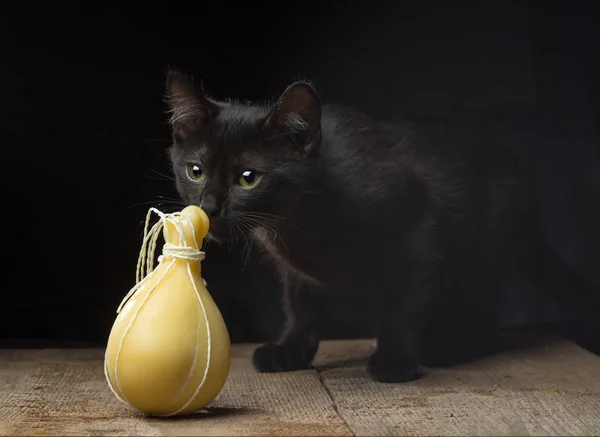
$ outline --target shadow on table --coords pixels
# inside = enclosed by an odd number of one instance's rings
[[[152,416],[148,417],[149,420],[160,421],[175,421],[196,420],[209,417],[213,418],[218,417],[235,417],[243,415],[255,413],[257,411],[249,408],[213,407],[207,407],[198,412],[186,415],[165,417],[158,417]]]

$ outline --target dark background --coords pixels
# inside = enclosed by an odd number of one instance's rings
[[[307,78],[313,80],[323,100],[349,104],[381,118],[409,110],[468,121],[496,135],[522,162],[542,192],[545,211],[545,228],[549,241],[571,269],[600,288],[600,149],[597,130],[600,116],[598,6],[570,1],[551,6],[541,2],[480,2],[487,6],[445,7],[423,2],[377,1],[276,2],[270,4],[221,2],[113,4],[85,2],[44,5],[4,3],[0,72],[4,233],[0,335],[7,346],[104,344],[114,318],[116,307],[133,283],[142,233],[142,222],[150,205],[171,210],[176,196],[165,151],[170,140],[162,96],[166,66],[181,68],[195,77],[214,98],[272,100],[294,79]],[[275,336],[281,322],[279,287],[269,265],[252,255],[245,265],[239,248],[208,247],[203,270],[212,293],[227,322],[233,341],[261,341]],[[328,303],[329,318],[324,329],[325,337],[371,336],[369,301],[349,300]],[[507,324],[533,324],[561,318],[560,311],[523,284],[514,286],[516,300],[507,313]]]

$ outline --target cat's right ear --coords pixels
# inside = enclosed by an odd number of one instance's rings
[[[190,79],[183,74],[177,71],[172,70],[167,73],[166,89],[166,101],[169,106],[170,120],[169,119],[175,143],[187,140],[188,136],[218,114],[219,109],[218,106],[205,97],[204,93],[199,88],[194,85]]]
[[[289,86],[283,93],[266,118],[263,125],[267,129],[274,129],[285,134],[296,143],[303,148],[305,154],[309,155],[315,152],[318,147],[320,136],[321,104],[315,90],[310,83],[303,81],[298,81]]]

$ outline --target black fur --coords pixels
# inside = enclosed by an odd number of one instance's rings
[[[274,372],[308,368],[319,346],[319,293],[360,293],[377,301],[377,350],[369,360],[369,371],[375,380],[393,382],[414,380],[422,374],[421,366],[438,366],[462,362],[495,350],[497,314],[503,302],[504,281],[508,273],[521,266],[536,240],[535,215],[531,191],[514,162],[493,145],[466,131],[461,131],[438,121],[406,119],[384,124],[352,109],[332,105],[322,106],[312,86],[304,82],[293,83],[275,104],[265,107],[212,101],[182,75],[173,71],[168,78],[168,96],[173,116],[173,145],[171,153],[178,189],[185,202],[202,206],[212,219],[209,237],[215,240],[253,239],[278,263],[284,286],[287,324],[279,339],[255,350],[254,363],[259,371]],[[253,188],[243,188],[237,181],[244,170],[259,172],[263,176]],[[203,169],[203,180],[191,180],[185,168],[191,164]]]

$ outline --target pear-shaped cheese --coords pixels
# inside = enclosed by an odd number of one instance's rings
[[[200,250],[203,239],[208,231],[209,221],[205,213],[197,206],[188,206],[180,214],[170,215],[160,214],[166,243],[159,265],[137,284],[137,288],[118,314],[109,336],[105,357],[105,374],[110,387],[118,397],[138,410],[153,415],[177,415],[195,412],[208,405],[222,390],[230,369],[230,338],[223,319],[202,278],[200,265],[204,254]],[[152,245],[152,234],[156,245],[156,232],[147,233],[142,251]]]

